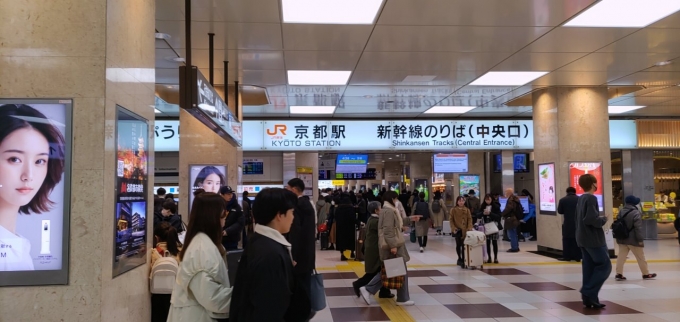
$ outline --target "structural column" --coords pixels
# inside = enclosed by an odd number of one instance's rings
[[[544,89],[533,94],[533,103],[535,174],[539,164],[555,162],[555,182],[556,202],[565,195],[566,188],[570,186],[568,162],[602,162],[603,181],[598,183],[598,189],[604,192],[604,210],[610,221],[606,226],[611,224],[612,210],[611,161],[609,131],[608,98],[607,87],[574,88],[564,87]],[[541,214],[537,206],[537,232],[539,251],[561,253],[562,249],[561,216]],[[539,183],[537,179],[535,191],[539,191]],[[535,203],[539,204],[539,192]]]
[[[514,166],[514,150],[504,150],[501,152],[502,168],[501,167],[502,174],[502,186],[503,190],[500,194],[504,194],[506,189],[515,189]]]
[[[650,202],[654,201],[655,184],[654,179],[654,155],[652,150],[623,150],[622,154],[623,174],[622,178],[623,182],[623,197],[630,195],[634,195],[644,201]]]

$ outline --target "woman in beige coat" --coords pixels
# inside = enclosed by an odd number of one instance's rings
[[[465,239],[467,231],[472,230],[473,226],[472,217],[469,209],[465,205],[465,196],[458,196],[456,200],[456,206],[451,211],[449,219],[452,233],[456,240],[456,250],[458,257],[457,265],[464,266],[464,261],[463,242]]]
[[[432,225],[436,231],[436,235],[442,235],[442,231],[443,223],[445,216],[448,212],[444,202],[442,198],[441,192],[436,192],[433,199],[429,202],[429,207],[431,214]]]

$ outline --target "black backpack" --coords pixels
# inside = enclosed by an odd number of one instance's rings
[[[517,220],[521,220],[523,219],[525,215],[523,206],[522,206],[521,202],[517,201],[515,201],[515,206],[514,213]]]
[[[635,209],[631,209],[621,216],[620,216],[613,222],[611,227],[614,239],[626,239],[630,236],[630,231],[632,231],[633,227],[629,229],[625,224],[624,219],[626,215],[627,215]]]
[[[429,218],[429,208],[427,203],[423,201],[419,201],[415,206],[416,207],[415,211],[415,215],[419,215],[424,217],[422,218]]]

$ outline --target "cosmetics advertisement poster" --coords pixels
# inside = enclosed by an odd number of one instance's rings
[[[68,164],[70,127],[69,113],[71,101],[63,104],[53,103],[33,103],[37,100],[0,100],[0,285],[19,285],[13,282],[14,275],[3,276],[2,272],[43,271],[67,270],[68,265],[67,253],[63,244],[68,214],[66,181]],[[19,283],[23,285],[35,285],[40,284],[29,279]]]
[[[189,211],[190,211],[194,198],[194,192],[199,189],[202,189],[206,192],[219,193],[220,188],[226,185],[226,181],[227,167],[224,165],[190,165],[190,188],[191,186],[189,197]],[[188,215],[183,217],[188,222]]]
[[[147,121],[118,106],[117,127],[117,174],[115,220],[114,224],[115,236],[115,244],[113,270],[114,277],[124,273],[146,262],[147,221],[148,153],[148,126]]]
[[[538,164],[539,182],[539,208],[542,213],[555,214],[556,210],[555,176],[555,163],[550,163],[546,164]]]
[[[603,196],[603,181],[602,162],[569,162],[569,185],[576,188],[578,197],[584,194],[584,190],[578,185],[578,181],[581,176],[585,174],[590,174],[594,175],[597,181],[597,190],[593,194],[597,199],[600,212],[604,211]]]

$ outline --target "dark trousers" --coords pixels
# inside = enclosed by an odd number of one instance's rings
[[[355,281],[357,287],[360,288],[365,286],[369,284],[369,283],[376,275],[380,274],[380,271],[376,272],[370,273],[366,273],[361,277]],[[388,289],[383,286],[380,290],[380,295],[388,295],[392,292]]]
[[[248,242],[246,228],[245,226],[242,233],[242,248],[245,250]]]
[[[151,294],[151,322],[166,322],[168,317],[171,304],[171,294]]]
[[[458,233],[461,235],[457,235],[455,236],[456,246],[456,252],[459,260],[464,260],[464,247],[463,238],[461,232]]]
[[[427,245],[428,238],[427,236],[423,236],[421,237],[417,237],[418,242],[421,248],[422,247],[426,247]]]
[[[606,245],[601,247],[588,248],[581,247],[582,256],[583,256],[582,266],[583,284],[580,291],[584,297],[586,297],[594,301],[599,301],[598,295],[601,288],[609,276],[612,270],[612,266]]]
[[[491,246],[493,246],[493,255],[496,260],[498,259],[498,240],[487,240],[486,245],[487,249],[487,253],[489,257],[489,259],[490,261],[492,257],[491,256],[492,253]]]
[[[238,242],[234,242],[228,241],[223,240],[222,243],[226,251],[237,250],[238,248]]]
[[[563,238],[562,242],[563,244],[563,259],[568,260],[573,260],[577,261],[582,259],[582,253],[576,242],[576,238]]]

